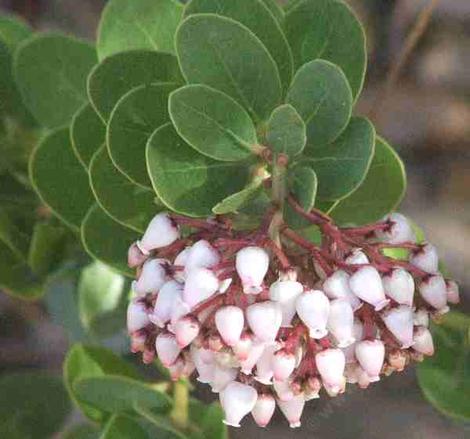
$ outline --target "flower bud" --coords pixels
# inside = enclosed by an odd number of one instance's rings
[[[177,381],[182,378],[187,378],[191,375],[194,370],[194,363],[191,361],[184,360],[179,356],[174,364],[170,365],[168,369],[170,373],[170,377],[172,381]]]
[[[239,342],[244,325],[244,315],[242,310],[235,306],[226,306],[217,310],[215,317],[215,321],[216,327],[224,342],[229,346],[235,346]]]
[[[166,281],[166,271],[165,267],[168,263],[168,261],[161,259],[151,259],[144,263],[141,273],[137,281],[133,283],[132,289],[136,294],[141,295],[158,292],[159,289],[163,286]]]
[[[434,345],[432,336],[430,331],[425,327],[421,326],[416,329],[413,338],[414,342],[413,345],[413,349],[419,353],[429,356],[432,356],[434,353]]]
[[[293,318],[296,312],[296,300],[303,291],[303,287],[301,283],[295,281],[288,280],[284,281],[278,281],[273,283],[270,287],[270,300],[280,303],[282,310],[282,327],[290,327]]]
[[[206,240],[199,240],[189,248],[185,263],[185,270],[187,274],[192,270],[198,268],[211,268],[217,265],[220,260],[220,256],[217,250],[212,247]]]
[[[177,255],[173,263],[174,268],[175,267],[173,276],[175,280],[179,282],[184,283],[186,276],[185,267],[186,263],[189,253],[190,248],[188,247],[187,247]]]
[[[388,355],[387,360],[391,367],[395,369],[399,372],[403,371],[407,363],[408,359],[409,356],[407,352],[399,350],[397,350],[392,352]]]
[[[219,281],[215,274],[211,270],[204,268],[196,268],[188,273],[183,292],[183,300],[192,308],[201,302],[205,301],[214,294],[215,294],[219,287]]]
[[[351,265],[358,265],[369,264],[369,260],[366,254],[360,249],[355,249],[345,258],[345,263]]]
[[[185,316],[177,321],[172,327],[179,347],[182,349],[192,343],[194,339],[198,336],[200,329],[200,325],[198,321],[195,317],[191,316]]]
[[[214,361],[214,354],[212,351],[201,348],[199,349],[191,346],[191,356],[197,370],[199,377],[198,375],[197,381],[208,384],[212,382],[214,378],[214,372],[215,368]]]
[[[236,270],[241,279],[245,294],[258,294],[261,290],[261,286],[269,266],[269,256],[265,250],[259,247],[249,246],[251,247],[246,247],[239,251],[236,256]]]
[[[428,327],[429,325],[429,312],[425,309],[419,309],[414,312],[413,321],[414,325],[417,326],[423,326]]]
[[[311,339],[312,338],[319,339],[325,337],[328,332],[326,328],[330,306],[330,302],[324,293],[319,290],[309,290],[300,295],[297,299],[296,304],[296,308],[298,316],[309,329]]]
[[[184,301],[182,297],[182,293],[176,296],[175,299],[172,309],[171,316],[171,324],[167,325],[170,327],[173,325],[175,325],[178,320],[187,315],[191,312],[191,309],[189,305]]]
[[[165,283],[161,288],[157,296],[153,312],[150,316],[152,322],[161,328],[163,328],[167,322],[171,319],[177,298],[181,300],[182,296],[183,286],[179,283],[173,280]]]
[[[179,232],[178,228],[167,213],[160,213],[153,218],[149,224],[141,241],[138,241],[137,244],[143,254],[149,254],[150,251],[170,245],[179,238]]]
[[[296,365],[296,358],[294,354],[289,353],[284,350],[278,350],[274,355],[272,359],[272,367],[274,379],[280,381],[284,381],[288,379],[294,370]]]
[[[413,252],[412,256],[410,260],[411,264],[428,273],[433,274],[437,273],[438,271],[439,260],[436,248],[431,244],[427,243],[422,245],[419,250]]]
[[[401,304],[399,307],[388,310],[383,314],[382,318],[387,328],[401,344],[404,349],[409,348],[413,343],[413,312],[411,308]]]
[[[291,386],[291,384],[288,380],[282,381],[274,380],[273,383],[274,390],[275,390],[278,397],[279,401],[288,401],[294,398],[295,395]]]
[[[348,301],[344,299],[337,299],[332,301],[331,300],[327,326],[328,329],[333,335],[337,341],[337,346],[343,348],[352,344],[355,340],[353,333],[354,317],[353,309]]]
[[[325,386],[329,386],[331,389],[340,391],[344,384],[345,357],[343,353],[340,349],[326,349],[316,354],[315,359],[316,365]]]
[[[232,347],[234,353],[236,357],[239,361],[244,361],[248,358],[251,348],[253,344],[253,338],[251,334],[245,332],[241,334],[239,341]]]
[[[264,302],[256,303],[247,308],[246,313],[248,325],[259,341],[264,342],[274,342],[282,322],[282,312],[279,304],[271,301]]]
[[[383,230],[376,231],[377,237],[382,240],[391,244],[402,244],[408,242],[416,242],[416,236],[409,222],[405,216],[399,213],[393,213],[388,215],[384,220],[389,222],[389,227]]]
[[[227,425],[235,427],[240,427],[240,422],[243,418],[245,416],[252,411],[255,406],[258,396],[256,390],[251,386],[237,382],[231,382],[225,389],[221,395],[221,404],[225,414],[225,418],[223,422]]]
[[[215,362],[213,379],[211,382],[212,391],[215,393],[219,393],[223,391],[230,383],[234,382],[238,374],[238,369],[234,368],[226,367],[222,366]]]
[[[448,280],[447,282],[446,280],[446,285],[447,301],[452,304],[458,304],[460,301],[459,287],[457,283],[456,282],[452,280]]]
[[[139,301],[134,299],[129,304],[127,310],[127,328],[129,335],[146,327],[150,322],[146,308],[144,304]]]
[[[329,277],[324,281],[323,286],[323,290],[327,296],[331,299],[347,299],[350,303],[353,309],[354,310],[358,309],[362,304],[360,300],[354,294],[350,288],[349,283],[350,275],[342,270],[337,270]]]
[[[174,335],[169,333],[160,333],[157,337],[155,342],[155,346],[157,355],[161,362],[166,368],[173,364],[176,360],[181,351],[181,349],[178,344]]]
[[[420,293],[424,300],[434,308],[438,310],[443,313],[449,309],[447,305],[447,289],[445,281],[441,275],[433,275],[422,281],[419,287]]]
[[[344,393],[346,385],[346,378],[347,377],[343,376],[340,382],[334,385],[324,382],[324,388],[327,393],[330,397],[335,397],[342,393]]]
[[[135,268],[142,265],[147,259],[148,255],[143,254],[141,250],[139,248],[136,243],[134,243],[129,247],[128,254],[128,266],[131,268]]]
[[[364,331],[363,325],[361,321],[355,318],[353,325],[353,336],[356,342],[342,349],[346,359],[347,364],[356,362],[355,349],[355,345],[363,339]]]
[[[307,381],[307,387],[305,395],[305,399],[308,400],[316,399],[320,398],[319,393],[322,387],[322,384],[320,379],[316,377],[309,377]]]
[[[379,376],[384,362],[385,354],[385,348],[384,343],[380,340],[365,340],[356,344],[355,351],[357,360],[361,366],[368,375],[371,383],[381,380]]]
[[[305,404],[305,397],[301,394],[287,401],[283,401],[279,400],[278,403],[280,409],[288,421],[290,428],[299,428],[301,425],[301,421],[300,421],[303,411]]]
[[[241,372],[246,375],[251,375],[252,370],[263,353],[265,348],[265,343],[259,342],[260,341],[252,343],[246,359],[240,361]]]
[[[409,272],[401,268],[395,268],[389,273],[383,276],[382,281],[386,295],[399,304],[407,305],[411,307],[413,305],[413,301],[415,286],[413,277]]]
[[[263,384],[268,385],[272,384],[273,370],[272,364],[273,362],[274,353],[278,348],[276,344],[271,345],[266,345],[262,354],[256,363],[256,367],[255,380]]]
[[[273,415],[275,410],[276,404],[275,400],[273,396],[269,394],[260,394],[252,411],[252,415],[257,425],[264,428],[268,425]]]
[[[389,302],[385,295],[381,277],[377,269],[372,266],[366,266],[361,268],[350,277],[349,284],[351,289],[355,295],[364,301],[374,306],[376,311],[383,309]]]

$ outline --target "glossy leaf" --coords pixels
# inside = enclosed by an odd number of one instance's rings
[[[263,187],[263,177],[257,177],[249,184],[242,190],[236,193],[231,195],[223,200],[212,208],[213,213],[219,215],[237,212],[244,206],[256,197],[262,191]]]
[[[88,212],[83,222],[81,229],[82,242],[87,252],[96,259],[108,265],[120,273],[130,277],[134,276],[134,272],[127,267],[127,255],[128,249],[132,243],[136,241],[140,235],[135,231],[125,227],[115,221],[108,215],[96,204]]]
[[[316,173],[311,167],[300,164],[294,167],[289,173],[288,178],[290,191],[298,203],[302,206],[305,211],[310,211],[315,204],[318,183]],[[298,228],[305,227],[309,225],[309,223],[298,215],[290,206],[287,206],[285,215],[288,223],[291,227]]]
[[[169,101],[169,112],[174,126],[179,135],[191,146],[201,153],[216,160],[229,161],[243,160],[249,157],[257,146],[256,130],[247,112],[234,100],[224,93],[203,85],[189,85],[172,92]]]
[[[171,209],[179,213],[191,216],[206,216],[210,215],[214,206],[230,195],[242,189],[246,183],[249,170],[247,164],[243,162],[218,162],[198,153],[179,137],[171,124],[167,124],[156,131],[149,140],[147,147],[147,164],[153,186],[159,198]]]
[[[357,190],[348,197],[341,201],[332,209],[330,213],[335,220],[341,224],[351,223],[360,225],[377,221],[397,207],[403,198],[406,187],[406,176],[403,163],[396,152],[382,138],[377,138],[376,143],[374,156],[367,175],[365,179]]]
[[[168,112],[168,95],[178,86],[173,83],[161,83],[150,85],[144,85],[131,90],[118,101],[110,117],[107,132],[107,144],[111,160],[119,170],[134,182],[146,187],[151,187],[145,161],[145,147],[150,136],[156,129],[170,120]]]
[[[182,71],[188,83],[198,83],[206,85],[224,92],[235,99],[258,120],[263,120],[267,118],[272,110],[281,101],[282,87],[277,67],[273,59],[267,50],[257,37],[248,29],[234,20],[212,14],[197,14],[186,18],[179,27],[176,36],[176,49]]]
[[[369,120],[361,117],[355,117],[350,120],[349,125],[333,143],[308,149],[308,162],[316,172],[319,182],[318,197],[325,200],[335,200],[345,198],[359,186],[365,178],[369,169],[374,154],[375,138],[375,129]]]
[[[0,437],[7,439],[48,439],[60,430],[70,410],[70,405],[67,395],[60,378],[40,373],[17,373],[13,374],[4,374],[0,379]]]
[[[91,104],[104,121],[107,121],[114,107],[121,97],[134,88],[143,85],[147,85],[158,82],[176,82],[181,83],[182,79],[177,60],[173,55],[165,53],[143,50],[135,50],[131,51],[118,53],[105,59],[93,69],[88,78],[88,93]]]
[[[91,105],[87,103],[74,115],[70,129],[71,143],[74,151],[77,157],[84,167],[88,170],[91,159],[96,151],[105,143],[106,126]]]
[[[144,428],[136,421],[128,417],[115,415],[110,418],[110,420],[106,424],[99,439],[150,439]]]
[[[69,123],[73,115],[86,101],[86,79],[89,72],[97,60],[94,48],[86,42],[70,37],[58,34],[45,34],[29,38],[19,47],[15,57],[14,74],[25,103],[38,122],[48,128],[55,128]]]
[[[425,397],[442,413],[453,418],[465,421],[470,421],[470,408],[468,397],[470,390],[470,372],[468,366],[470,362],[470,316],[457,312],[451,312],[445,316],[441,324],[433,325],[432,330],[436,352],[434,356],[419,364],[417,368],[418,380]]]
[[[109,156],[107,149],[104,145],[95,155],[90,166],[90,183],[96,199],[102,209],[115,220],[125,226],[140,232],[144,232],[147,225],[159,209],[154,202],[155,196],[153,191],[137,185],[131,181],[118,170],[113,164]],[[145,152],[142,153],[145,159]]]
[[[103,12],[98,33],[97,49],[100,60],[118,52],[135,49],[143,49],[156,50],[170,53],[174,51],[173,39],[182,14],[183,7],[177,0],[110,0]]]
[[[69,130],[64,128],[52,132],[43,139],[34,151],[30,159],[30,176],[33,186],[45,204],[49,206],[54,213],[58,217],[73,229],[77,230],[93,202],[93,195],[89,186],[88,175],[74,154],[70,143]]]
[[[363,85],[367,62],[367,55],[364,30],[352,11],[343,1],[333,0],[302,0],[290,7],[286,15],[285,24],[285,31],[293,52],[296,67],[300,67],[307,62],[319,58],[328,60],[341,67],[347,77],[352,89],[354,98],[357,99]]]
[[[281,81],[286,91],[291,81],[294,70],[292,53],[286,38],[276,18],[271,11],[267,1],[259,0],[192,0],[185,9],[185,16],[203,13],[211,13],[230,18],[240,23],[245,26],[257,36],[266,48],[277,65]],[[271,8],[279,14],[279,9],[275,9],[271,2]]]
[[[307,129],[307,150],[334,141],[346,127],[352,113],[352,99],[351,90],[346,78],[340,68],[325,60],[316,60],[303,65],[297,72],[290,88],[286,99],[297,111],[305,122]]]
[[[293,107],[287,103],[276,108],[273,112],[268,122],[266,136],[268,146],[274,152],[287,154],[289,156],[293,157],[301,153],[305,146],[307,140],[306,133],[306,126],[301,117]]]

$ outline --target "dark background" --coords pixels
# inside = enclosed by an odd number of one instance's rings
[[[409,184],[407,196],[401,210],[423,227],[427,235],[440,249],[441,256],[461,285],[464,311],[469,311],[470,257],[470,0],[441,0],[435,9],[428,27],[418,45],[409,58],[398,80],[385,97],[384,91],[387,74],[400,52],[418,13],[430,0],[350,0],[352,5],[366,27],[369,50],[369,68],[365,88],[356,112],[371,116],[379,132],[397,148],[407,165]],[[267,430],[258,429],[248,418],[242,429],[231,431],[231,438],[268,438],[385,439],[392,438],[415,439],[445,439],[470,437],[470,427],[443,417],[424,400],[417,385],[414,370],[384,379],[365,391],[352,389],[344,396],[309,403],[304,413],[302,430],[291,430],[279,415]],[[60,372],[63,358],[71,339],[70,334],[54,321],[49,308],[41,304],[26,304],[0,293],[0,372],[40,368]],[[21,14],[38,30],[61,30],[90,39],[94,38],[99,15],[105,0],[0,0],[0,9]],[[204,398],[213,399],[206,389],[197,387]],[[71,423],[78,421],[77,415],[72,417]]]

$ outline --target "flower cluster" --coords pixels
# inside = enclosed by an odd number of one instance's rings
[[[430,317],[436,320],[449,309],[447,304],[459,302],[458,286],[454,281],[445,279],[439,272],[436,248],[428,243],[417,244],[415,234],[405,217],[396,213],[375,224],[353,228],[340,228],[321,212],[305,212],[291,199],[291,207],[321,230],[321,244],[316,245],[285,225],[280,225],[278,239],[272,240],[265,224],[254,232],[235,232],[229,221],[219,217],[203,221],[162,213],[153,219],[143,237],[129,248],[129,265],[138,271],[133,285],[134,297],[128,308],[128,326],[133,352],[142,352],[144,362],[151,363],[156,356],[170,370],[172,378],[189,377],[196,370],[198,381],[209,384],[214,392],[219,393],[227,425],[236,426],[250,411],[257,424],[263,427],[268,424],[277,405],[292,427],[298,427],[305,402],[318,397],[322,388],[330,397],[345,392],[346,383],[356,384],[362,388],[396,371],[402,371],[411,360],[421,361],[424,356],[433,354],[433,340],[428,327]],[[400,251],[400,259],[387,256],[390,251]]]

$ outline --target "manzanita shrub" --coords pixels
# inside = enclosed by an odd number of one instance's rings
[[[443,412],[462,419],[470,418],[465,398],[470,386],[464,364],[469,355],[468,317],[448,310],[459,301],[458,285],[442,272],[436,249],[413,223],[396,211],[405,192],[406,178],[401,158],[366,117],[352,114],[363,85],[367,64],[364,31],[351,9],[339,0],[296,0],[283,9],[273,0],[192,0],[185,5],[173,0],[110,0],[102,13],[96,45],[57,33],[34,34],[23,22],[7,16],[0,20],[2,155],[0,170],[0,287],[23,300],[44,297],[50,311],[80,333],[71,340],[93,341],[93,345],[78,343],[71,347],[64,365],[64,378],[69,397],[94,424],[79,426],[68,437],[135,438],[226,438],[226,424],[236,427],[249,412],[260,426],[267,426],[277,405],[292,427],[298,427],[306,400],[335,397],[352,385],[366,387],[434,353],[419,368],[419,381],[427,398]],[[43,427],[46,407],[24,404],[51,386],[49,379],[14,376],[0,380],[0,402],[9,409],[15,387],[28,384],[14,411],[23,422],[7,422],[10,410],[0,415],[2,437],[45,437],[57,428],[66,414],[56,410]],[[147,382],[133,366],[107,348],[125,326],[125,307],[131,347],[149,365],[157,365],[167,381]],[[188,378],[193,375],[219,393],[221,405],[206,406],[188,397]]]

